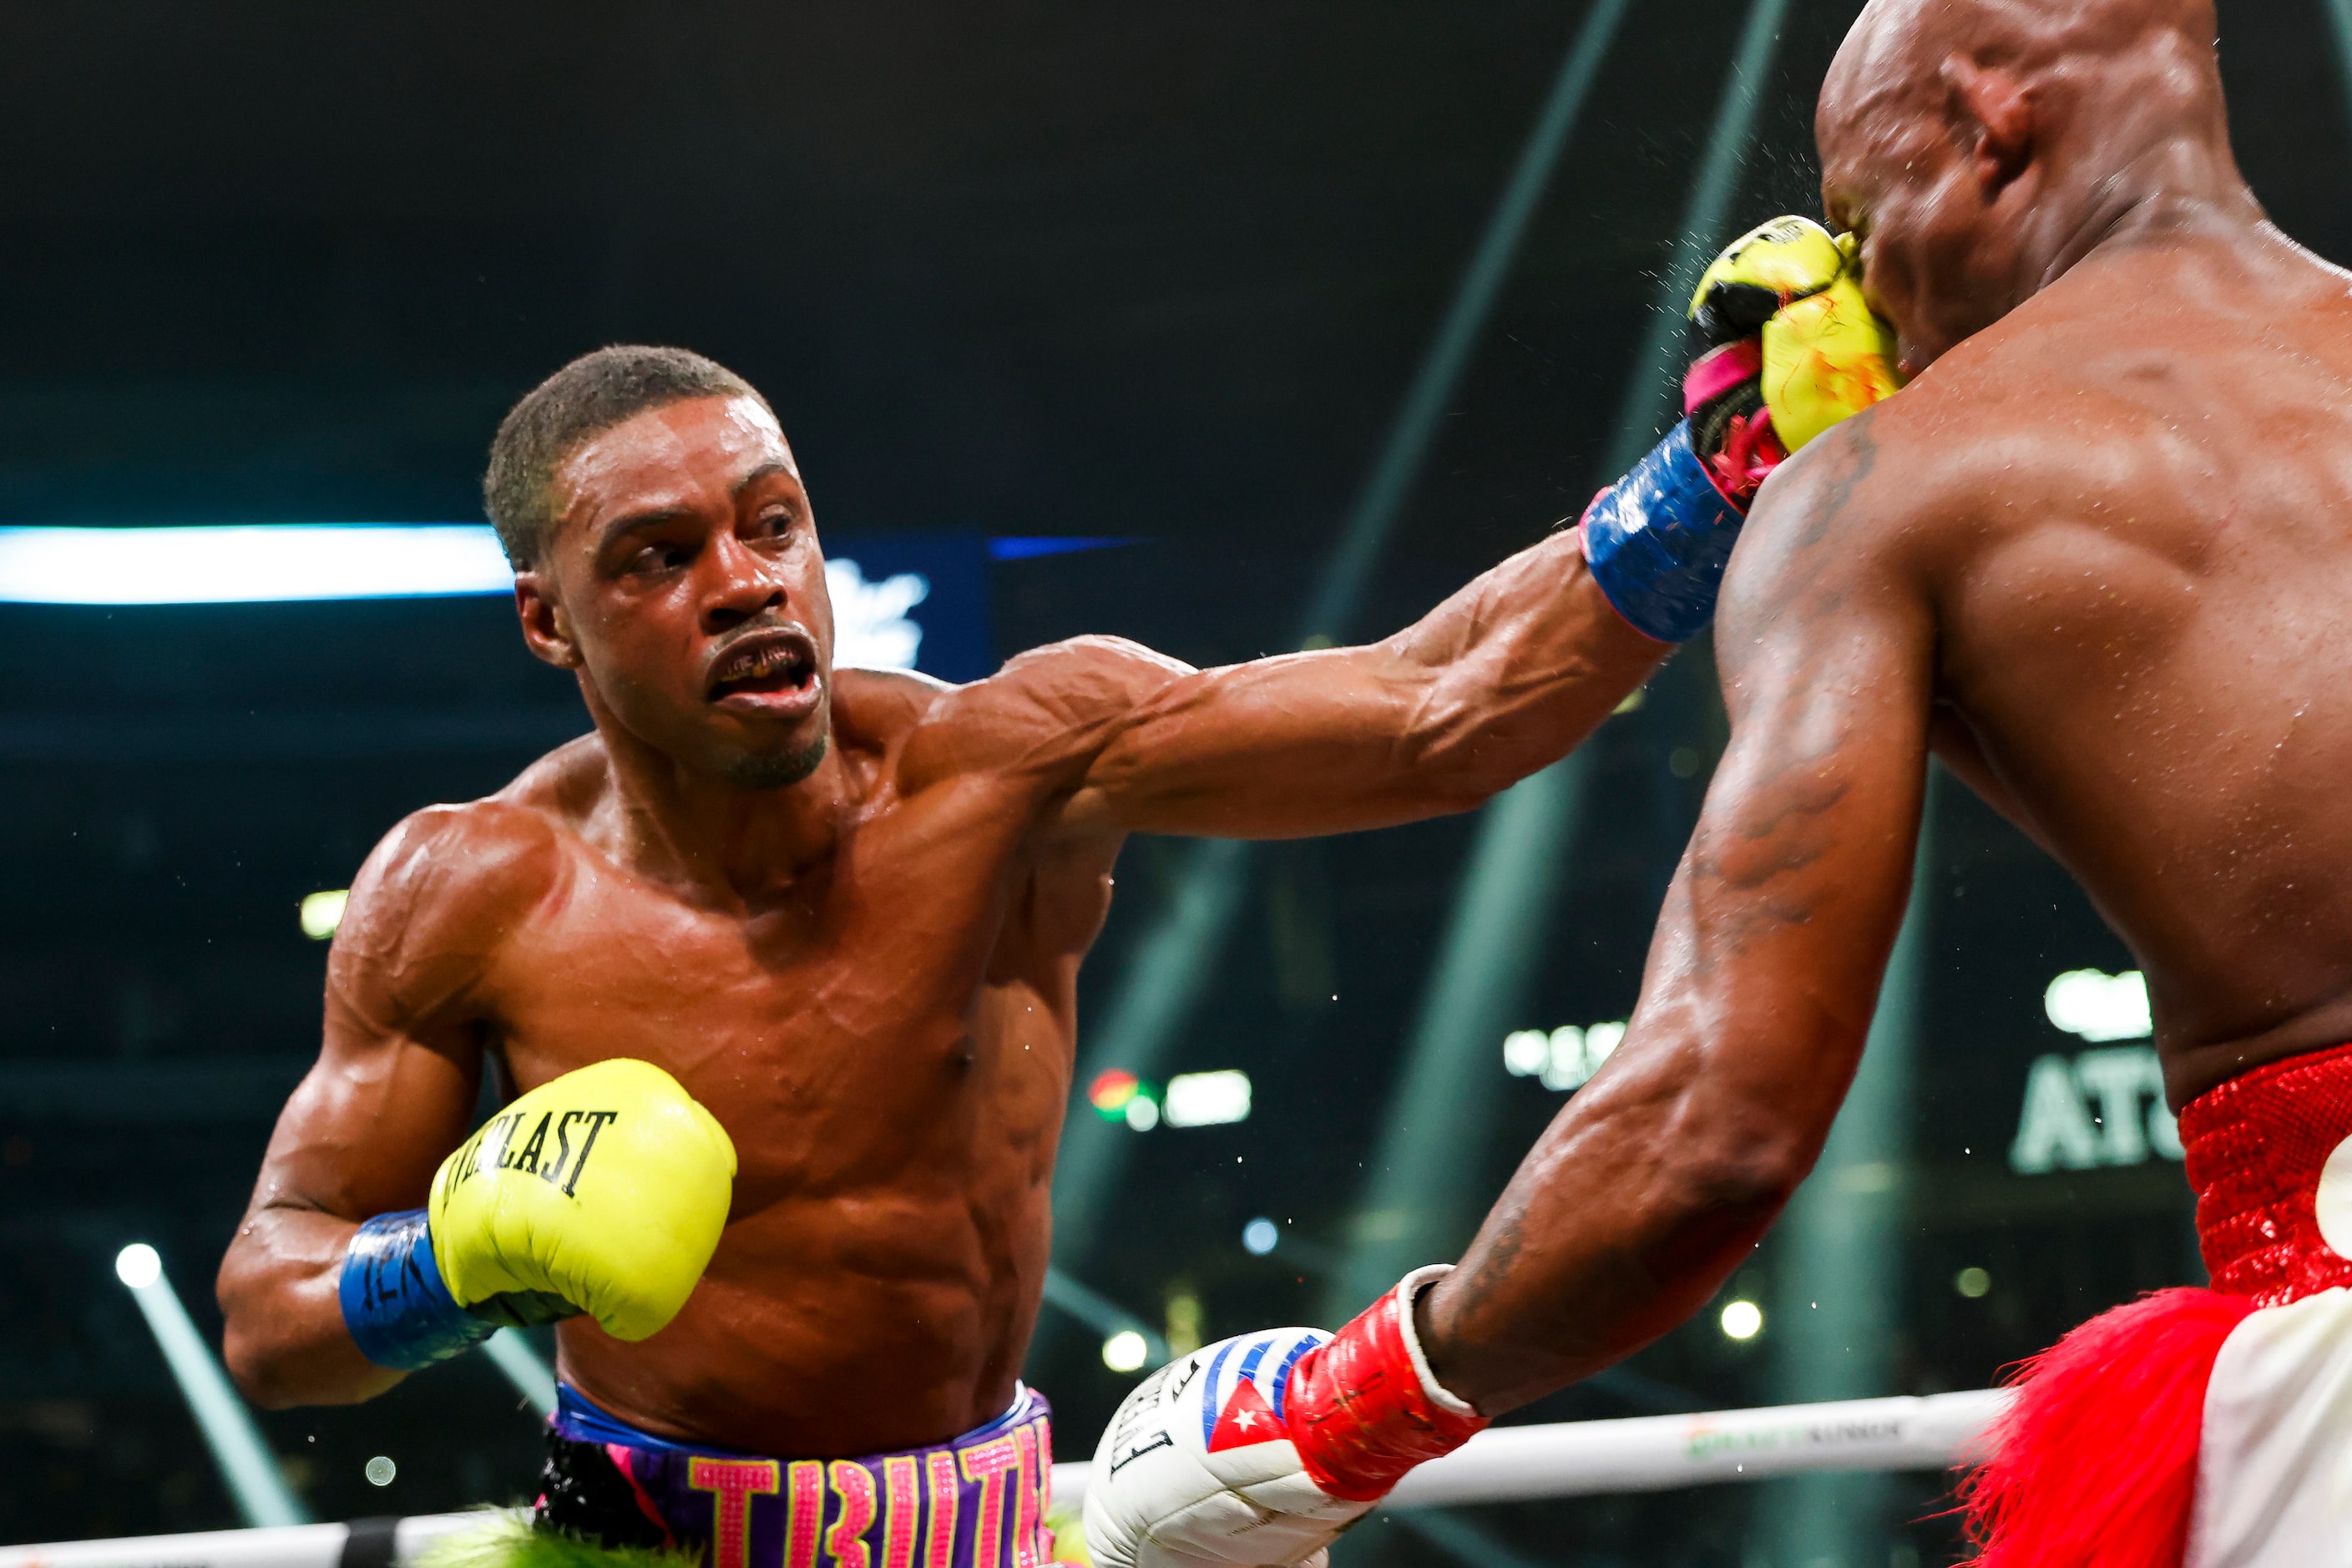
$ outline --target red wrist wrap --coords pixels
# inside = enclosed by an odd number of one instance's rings
[[[1402,1333],[1399,1314],[1412,1309],[1393,1290],[1339,1331],[1330,1342],[1301,1358],[1287,1385],[1284,1422],[1311,1479],[1328,1494],[1346,1500],[1372,1502],[1386,1494],[1406,1472],[1421,1463],[1453,1451],[1490,1423],[1483,1417],[1457,1415],[1434,1404],[1423,1388]]]

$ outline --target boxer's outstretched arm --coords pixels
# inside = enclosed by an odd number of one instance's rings
[[[1274,838],[1383,826],[1469,808],[1562,755],[1589,735],[1672,649],[1632,629],[1590,578],[1574,532],[1563,531],[1492,568],[1411,627],[1380,643],[1273,658],[1201,672],[1166,664],[1119,715],[1061,816],[1075,828]]]
[[[360,1222],[377,1214],[421,1205],[437,1164],[468,1131],[481,1070],[480,1036],[467,1012],[467,993],[497,931],[486,885],[512,879],[513,843],[464,816],[483,807],[421,812],[390,834],[361,870],[330,954],[322,1052],[279,1116],[248,1211],[223,1262],[216,1287],[226,1321],[225,1361],[241,1389],[261,1405],[352,1403],[382,1392],[406,1374],[373,1364],[360,1353],[344,1324],[337,1291],[346,1248]]]
[[[1717,641],[1734,734],[1663,911],[1630,1033],[1601,1072],[1572,1098],[1524,1163],[1457,1270],[1421,1300],[1432,1365],[1444,1385],[1490,1415],[1530,1401],[1626,1355],[1696,1311],[1743,1259],[1815,1162],[1858,1063],[1883,972],[1905,909],[1924,793],[1934,645],[1930,610],[1909,577],[1902,507],[1869,477],[1874,449],[1865,418],[1825,439],[1764,493],[1727,586]]]

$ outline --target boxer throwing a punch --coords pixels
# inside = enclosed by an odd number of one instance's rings
[[[2033,1364],[1966,1495],[1987,1568],[2313,1568],[2352,1544],[2352,281],[2268,224],[2231,155],[2209,0],[1871,0],[1830,71],[1817,116],[1828,212],[1860,233],[1864,287],[1919,379],[1798,457],[1762,490],[1726,589],[1717,643],[1734,733],[1664,909],[1628,1037],[1525,1162],[1457,1270],[1421,1274],[1335,1337],[1287,1330],[1201,1352],[1129,1396],[1087,1499],[1089,1537],[1105,1564],[1297,1562],[1409,1469],[1507,1411],[1629,1354],[1698,1309],[1743,1259],[1818,1157],[1853,1073],[1906,903],[1930,752],[2067,865],[2144,964],[2213,1289],[2168,1290],[2094,1320]],[[1272,1405],[1284,1415],[1220,1447],[1224,1414]]]
[[[1735,341],[1693,386],[1702,416],[1644,465],[1641,499],[1507,560],[1389,641],[1199,671],[1111,637],[1036,649],[971,686],[835,668],[822,558],[807,489],[767,403],[723,368],[675,349],[610,348],[572,363],[520,402],[499,431],[485,487],[512,563],[523,638],[536,657],[575,672],[596,731],[549,755],[490,799],[421,812],[395,828],[361,870],[330,959],[324,1049],[280,1118],[248,1215],[220,1272],[230,1368],[267,1405],[362,1400],[506,1324],[559,1321],[561,1393],[539,1521],[611,1546],[683,1546],[726,1568],[833,1563],[1027,1563],[1045,1554],[1046,1408],[1017,1382],[1049,1258],[1049,1179],[1073,1071],[1076,970],[1104,920],[1117,851],[1130,832],[1271,837],[1369,828],[1467,808],[1567,752],[1706,617],[1746,499],[1778,457],[1757,346]],[[1722,275],[1743,310],[1831,283],[1843,261],[1821,235],[1757,242]],[[524,1093],[468,1140],[479,1082],[490,1065]],[[1826,395],[1770,381],[1792,410]]]

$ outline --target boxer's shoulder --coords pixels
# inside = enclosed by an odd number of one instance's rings
[[[987,679],[947,689],[923,713],[910,733],[902,771],[905,784],[919,786],[950,773],[1008,770],[1053,784],[1072,768],[1081,768],[1151,698],[1194,671],[1192,667],[1124,638],[1089,634],[1019,654]]]
[[[425,807],[404,819],[379,843],[355,879],[331,958],[331,976],[338,988],[394,989],[438,994],[474,972],[559,881],[574,837],[546,803],[502,793],[473,802]]]

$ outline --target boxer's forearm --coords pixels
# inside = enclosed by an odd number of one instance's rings
[[[338,1285],[355,1223],[312,1208],[263,1207],[247,1215],[224,1260],[216,1288],[225,1320],[224,1358],[232,1376],[247,1398],[265,1408],[358,1403],[386,1391],[407,1374],[369,1363],[350,1337],[339,1303]]]
[[[1458,780],[1483,798],[1557,761],[1591,735],[1674,649],[1636,631],[1613,606],[1589,573],[1575,533],[1566,531],[1506,561],[1454,595],[1389,644],[1406,665],[1428,672],[1424,695],[1409,731],[1413,766],[1395,782],[1409,788],[1416,776]]]
[[[1820,1149],[1819,1118],[1790,1117],[1762,1094],[1683,1081],[1671,1071],[1621,1075],[1606,1102],[1568,1107],[1528,1157],[1456,1270],[1421,1301],[1424,1349],[1442,1384],[1487,1415],[1500,1415],[1586,1377],[1642,1348],[1698,1310],[1745,1260],[1809,1170]]]
[[[1672,650],[1630,627],[1588,575],[1573,534],[1559,534],[1477,578],[1414,626],[1379,644],[1261,660],[1180,677],[1146,701],[1090,766],[1078,813],[1127,830],[1248,837],[1276,837],[1381,827],[1472,807],[1565,754],[1590,735]]]

